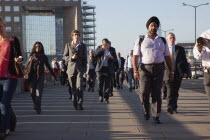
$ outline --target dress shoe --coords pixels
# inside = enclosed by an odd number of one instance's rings
[[[173,109],[170,107],[168,107],[167,111],[169,114],[173,114]]]
[[[79,110],[84,110],[84,109],[81,104],[80,106],[79,104],[78,109]]]
[[[110,97],[113,97],[113,93],[110,93]]]
[[[99,98],[100,103],[101,102],[103,102],[103,97],[101,95]]]
[[[94,92],[94,88],[92,88],[92,92]]]
[[[173,110],[173,113],[176,114],[179,112],[177,110]]]
[[[107,100],[105,100],[105,103],[108,103],[106,104],[111,103]]]
[[[150,115],[149,114],[145,114],[144,117],[145,120],[149,120],[150,119]]]
[[[122,89],[123,89],[122,85],[121,88]]]
[[[90,88],[88,88],[88,92],[90,92]]]
[[[36,111],[37,114],[41,114],[41,108],[37,108]]]
[[[161,123],[159,117],[155,117],[153,118],[154,120],[155,125],[156,124],[160,124]]]
[[[37,107],[36,106],[35,104],[33,108],[35,111]]]
[[[69,100],[73,99],[72,98],[72,95],[70,95]]]
[[[163,96],[163,99],[166,99],[166,96]]]

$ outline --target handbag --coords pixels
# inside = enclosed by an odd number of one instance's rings
[[[15,62],[14,61],[15,72],[16,70],[16,75],[19,79],[20,78],[24,77],[24,68],[22,64],[23,63]]]

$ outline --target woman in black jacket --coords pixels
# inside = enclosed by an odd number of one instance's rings
[[[28,64],[27,72],[28,74],[28,78],[30,82],[31,92],[32,99],[34,104],[34,110],[36,110],[37,114],[40,114],[41,112],[41,102],[44,85],[45,74],[44,72],[45,68],[44,65],[48,68],[50,72],[56,80],[57,81],[56,77],[48,61],[48,59],[44,52],[44,48],[41,42],[36,42],[33,47],[32,52],[31,52]]]

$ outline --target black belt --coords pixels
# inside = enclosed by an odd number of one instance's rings
[[[154,66],[163,65],[165,63],[163,62],[161,63],[155,63],[147,64],[141,63],[141,65],[147,65]]]

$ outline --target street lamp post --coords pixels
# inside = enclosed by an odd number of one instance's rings
[[[202,4],[194,6],[195,5],[191,5],[184,3],[183,2],[183,6],[189,6],[194,8],[195,10],[195,44],[196,42],[196,11],[197,7],[203,6],[204,5],[208,5],[209,3]]]
[[[166,33],[170,31],[173,31],[175,29],[171,29],[167,30],[159,30],[163,32],[164,32],[165,37],[166,39]]]
[[[202,4],[194,6],[195,5],[191,5],[184,3],[183,2],[183,6],[189,6],[194,8],[195,10],[195,40],[194,40],[196,44],[196,12],[197,8],[204,5],[208,5],[209,3]],[[196,58],[194,62],[195,68],[195,78],[197,78],[196,71]]]

